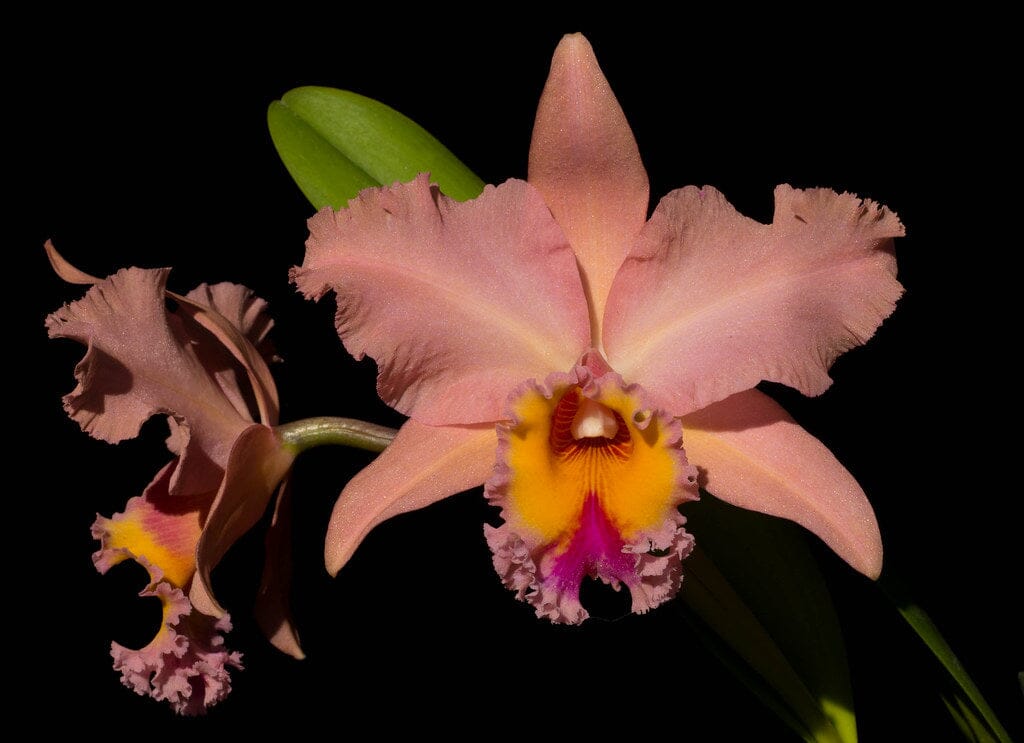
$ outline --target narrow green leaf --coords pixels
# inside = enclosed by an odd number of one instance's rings
[[[815,737],[798,717],[791,711],[790,707],[774,688],[761,676],[753,670],[749,664],[715,632],[711,630],[704,620],[700,619],[691,610],[682,614],[693,634],[699,638],[704,647],[714,654],[723,665],[760,699],[762,703],[796,734],[809,743],[816,743]]]
[[[305,182],[315,181],[340,165],[346,167],[345,162],[365,174],[372,183],[388,185],[397,181],[409,181],[421,172],[429,172],[432,179],[446,195],[458,200],[473,198],[483,190],[484,183],[433,136],[409,118],[380,102],[348,91],[312,86],[293,89],[285,94],[271,111],[286,110],[309,128],[285,143],[284,152],[271,127],[275,145],[304,192],[306,188],[288,163],[301,161],[300,171]],[[290,135],[299,130],[288,120],[283,130]],[[318,159],[330,148],[338,154],[323,160]],[[274,113],[280,125],[284,121],[282,113]],[[345,205],[328,202],[337,208]]]
[[[703,639],[708,640],[711,632],[720,642],[709,641],[709,646],[744,683],[795,732],[811,743],[835,742],[843,740],[810,691],[769,634],[709,557],[699,548],[687,559],[684,595],[687,605],[699,619],[704,628]]]
[[[701,502],[686,507],[691,529],[721,579],[704,576],[707,560],[686,560],[687,581],[695,569],[700,587],[684,582],[683,597],[700,618],[762,679],[777,693],[810,734],[812,740],[839,740],[849,743],[858,740],[845,648],[832,601],[822,576],[799,528],[791,523],[736,508],[703,493]],[[708,590],[717,605],[733,607],[726,611],[709,602]],[[779,701],[766,700],[773,709]],[[751,686],[764,699],[761,690]]]
[[[976,713],[972,705],[961,694],[954,693],[940,695],[943,703],[966,740],[972,743],[997,743],[997,739],[992,735],[986,724]]]
[[[942,665],[958,689],[957,697],[965,696],[966,700],[958,699],[956,703],[961,715],[953,715],[960,725],[965,722],[977,724],[984,719],[986,736],[978,740],[997,740],[1003,743],[1011,743],[1010,737],[957,657],[927,613],[910,598],[907,588],[887,570],[879,581],[879,585],[903,617]],[[953,710],[948,699],[944,699],[948,709]],[[970,727],[977,733],[977,727]]]
[[[328,205],[336,209],[342,208],[363,189],[380,184],[326,140],[313,128],[299,117],[279,100],[270,104],[268,111],[268,126],[276,149],[291,176],[309,201],[318,209]]]

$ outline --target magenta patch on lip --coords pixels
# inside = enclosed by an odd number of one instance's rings
[[[580,518],[580,525],[571,540],[566,550],[555,558],[551,576],[559,590],[577,596],[584,576],[599,577],[616,585],[619,580],[628,583],[635,578],[636,555],[623,551],[625,543],[618,531],[603,510],[596,495],[591,493],[586,498]]]

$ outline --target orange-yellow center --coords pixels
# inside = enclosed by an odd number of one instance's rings
[[[579,526],[588,494],[596,497],[605,514],[627,543],[641,531],[658,527],[675,507],[678,472],[678,451],[672,448],[668,433],[658,418],[651,418],[643,430],[637,425],[651,416],[641,410],[640,401],[616,385],[605,384],[596,398],[585,397],[578,385],[557,388],[551,398],[532,388],[512,404],[518,423],[510,430],[507,462],[511,473],[506,495],[505,518],[530,531],[543,542],[565,546]]]

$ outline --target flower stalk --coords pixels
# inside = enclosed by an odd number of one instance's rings
[[[328,445],[341,445],[379,453],[385,449],[395,437],[398,430],[356,419],[328,416],[317,416],[277,426],[275,431],[286,447],[296,455],[311,448]]]

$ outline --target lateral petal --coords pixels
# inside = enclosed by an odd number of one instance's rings
[[[857,570],[874,580],[880,574],[882,565],[882,543],[874,512],[863,491],[853,477],[823,444],[804,430],[772,399],[756,390],[747,390],[682,418],[684,447],[690,460],[700,470],[701,485],[720,499],[737,506],[795,521],[816,534],[835,552]]]
[[[590,43],[580,33],[564,37],[554,52],[550,72],[538,106],[529,155],[528,181],[538,189],[576,253],[593,309],[593,342],[596,347],[601,339],[600,324],[613,278],[646,219],[649,195],[648,177],[628,121],[599,66]],[[559,364],[549,368],[568,368]]]
[[[368,533],[378,524],[395,515],[422,508],[447,497],[482,484],[491,473],[495,462],[497,437],[494,423],[469,426],[432,427],[410,420],[402,426],[393,442],[369,465],[353,478],[343,490],[334,508],[327,531],[325,557],[328,572],[334,576],[342,568]]]
[[[91,287],[84,298],[61,308],[47,318],[46,324],[50,337],[68,337],[87,345],[87,352],[74,371],[78,386],[63,399],[66,411],[91,436],[113,443],[136,436],[144,422],[154,414],[166,414],[172,418],[172,437],[182,457],[171,482],[171,494],[191,494],[216,490],[234,438],[248,423],[223,394],[194,350],[195,332],[205,333],[166,311],[164,293],[168,269],[145,270],[130,267]],[[132,332],[125,332],[125,323],[130,321]]]
[[[216,284],[201,284],[186,294],[186,298],[220,314],[254,346],[266,361],[274,360],[274,352],[268,335],[275,324],[269,314],[267,302],[254,294],[252,290],[242,285],[229,282],[221,282]]]
[[[510,389],[522,379],[545,375],[551,368],[567,368],[586,348],[590,339],[587,308],[573,254],[537,191],[521,180],[487,188],[478,199],[460,203],[443,196],[424,174],[409,183],[364,191],[342,211],[322,210],[309,221],[311,233],[303,266],[292,269],[292,279],[307,298],[318,299],[332,289],[338,297],[336,326],[347,349],[357,360],[369,354],[378,363],[378,392],[386,403],[426,424],[464,424],[498,420]]]
[[[279,402],[276,386],[266,363],[276,358],[268,336],[273,324],[268,312],[267,303],[245,286],[226,282],[213,285],[202,284],[183,296],[170,294],[190,317],[214,335],[220,344],[199,344],[196,349],[209,373],[215,377],[223,392],[246,419],[254,418],[248,402],[251,392],[260,422],[272,426],[278,423]],[[244,372],[246,377],[244,383],[239,372]]]
[[[214,285],[201,284],[183,297],[165,289],[166,296],[178,302],[186,315],[213,334],[223,347],[207,343],[194,344],[194,348],[203,363],[217,380],[223,391],[244,418],[252,418],[235,365],[226,359],[232,356],[247,374],[262,423],[276,426],[278,410],[277,392],[266,362],[275,359],[268,335],[273,323],[267,311],[267,304],[246,287],[226,282]],[[65,281],[74,284],[98,284],[101,279],[81,271],[62,256],[48,239],[43,245],[54,272]]]
[[[626,378],[642,383],[658,404],[682,416],[767,380],[784,383],[810,395],[820,394],[832,383],[827,371],[837,356],[869,339],[901,296],[891,238],[904,234],[896,215],[872,202],[822,189],[802,191],[779,185],[775,192],[776,205],[773,223],[765,226],[739,214],[716,189],[689,187],[671,193],[661,201],[615,279],[608,304],[604,340],[610,364]]]

